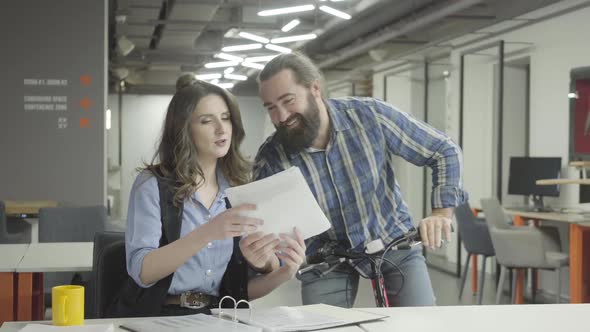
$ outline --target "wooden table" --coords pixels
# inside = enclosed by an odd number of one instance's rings
[[[526,225],[526,220],[543,220],[560,222],[569,224],[570,236],[570,248],[569,252],[570,260],[570,303],[590,303],[590,291],[589,287],[590,279],[590,216],[585,216],[581,214],[562,213],[554,212],[528,212],[513,210],[508,208],[504,211],[514,217],[514,225],[518,226],[522,226]],[[523,294],[523,283],[524,275],[523,271],[519,271],[517,275],[516,303],[524,303]]]
[[[59,202],[55,201],[44,200],[42,201],[4,201],[6,209],[6,214],[9,216],[14,216],[26,218],[28,216],[32,216],[37,217],[41,208],[52,207],[57,207]]]

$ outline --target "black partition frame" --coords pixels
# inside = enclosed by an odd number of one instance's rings
[[[460,55],[460,77],[459,100],[459,144],[462,150],[464,146],[463,128],[464,130],[464,89],[465,67],[465,60],[467,56],[477,56],[480,51],[493,49],[497,49],[498,63],[497,68],[497,87],[495,92],[496,106],[496,110],[498,117],[496,154],[497,152],[497,161],[496,192],[497,198],[501,201],[502,191],[503,139],[503,127],[504,85],[504,68],[505,44],[504,39],[496,42],[490,43],[474,48],[463,51]],[[459,279],[461,276],[461,237],[459,233],[458,239],[457,254],[456,274]]]

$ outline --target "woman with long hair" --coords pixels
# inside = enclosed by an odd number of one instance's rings
[[[197,80],[189,80],[179,86],[168,107],[161,140],[154,159],[137,176],[130,195],[126,237],[126,261],[129,275],[136,285],[137,290],[120,297],[119,301],[134,302],[124,298],[135,297],[135,302],[156,302],[144,304],[151,309],[137,309],[132,315],[156,314],[165,315],[193,314],[215,305],[221,295],[231,295],[237,299],[254,299],[265,295],[281,284],[292,278],[305,257],[305,245],[297,229],[295,239],[285,235],[262,234],[256,231],[263,221],[245,216],[245,212],[257,208],[251,204],[230,208],[226,206],[224,190],[229,187],[247,183],[250,179],[250,165],[241,154],[239,148],[245,135],[237,102],[234,96],[218,86]],[[245,265],[260,273],[248,280],[248,273],[243,273]],[[244,285],[245,292],[240,293],[238,284]],[[152,295],[158,292],[150,289],[160,288],[160,295]],[[177,229],[176,233],[168,229]]]

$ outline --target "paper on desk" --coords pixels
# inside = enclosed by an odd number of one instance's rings
[[[136,320],[122,324],[123,328],[130,331],[145,332],[192,332],[197,331],[220,332],[263,332],[260,328],[250,326],[235,322],[230,321],[203,314],[196,314],[194,315],[165,317],[154,319]]]
[[[327,230],[332,226],[318,204],[300,170],[296,167],[292,167],[286,170],[261,180],[240,186],[226,189],[226,195],[234,207],[244,204],[254,204],[258,207],[256,211],[248,211],[246,215],[264,220],[264,224],[257,229],[266,233],[282,233],[293,234],[293,227],[296,226],[301,232],[304,239],[317,235]]]
[[[18,331],[21,332],[78,332],[113,332],[114,328],[113,324],[93,324],[78,326],[57,326],[45,324],[28,324],[22,329]]]
[[[348,309],[321,304],[292,307],[279,306],[279,307],[258,309],[256,308],[252,309],[252,314],[250,319],[250,309],[235,309],[235,314],[240,321],[250,325],[262,327],[264,331],[286,332],[299,331],[310,331],[361,323],[378,320],[385,318],[387,316]],[[212,309],[213,314],[219,314],[219,310]]]

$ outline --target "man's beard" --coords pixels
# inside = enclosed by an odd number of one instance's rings
[[[308,93],[308,102],[307,109],[302,113],[294,113],[285,121],[277,126],[277,138],[287,152],[292,153],[296,153],[301,151],[306,148],[310,147],[315,139],[317,138],[320,124],[319,111],[317,104],[311,93]],[[290,129],[285,125],[293,120],[293,119],[297,119],[298,123],[296,127]]]

